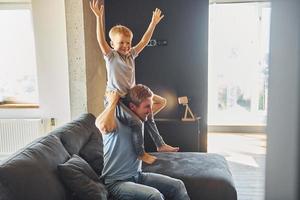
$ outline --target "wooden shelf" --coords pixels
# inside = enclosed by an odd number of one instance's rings
[[[0,109],[5,109],[20,108],[39,108],[39,105],[37,104],[27,104],[21,103],[19,104],[15,103],[7,104],[9,103],[5,104],[7,103],[3,104],[0,104]]]

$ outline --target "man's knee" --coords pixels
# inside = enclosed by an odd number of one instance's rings
[[[179,191],[186,190],[185,186],[182,180],[176,179],[176,184],[174,184],[176,191]]]
[[[175,194],[173,195],[179,199],[184,200],[188,200],[190,199],[187,193],[186,187],[185,186],[182,180],[176,179],[176,182],[174,184],[174,190],[175,190],[173,194]]]
[[[150,200],[164,200],[164,196],[160,193],[160,191],[154,188],[153,189],[151,192],[150,194],[149,192],[147,199]]]

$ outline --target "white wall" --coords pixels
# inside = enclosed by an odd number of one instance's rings
[[[36,49],[38,81],[39,101],[40,109],[0,109],[0,118],[8,118],[37,117],[46,118],[53,117],[57,119],[58,125],[70,121],[71,117],[70,106],[69,81],[67,45],[66,26],[65,5],[63,0],[32,0],[33,22],[36,41]]]
[[[299,79],[300,71],[300,51],[299,47],[300,43],[300,14],[299,16],[300,2],[297,0],[272,0],[272,7],[271,30],[270,74],[269,79],[269,104],[267,128],[267,146],[266,169],[266,200],[298,200],[299,174],[299,137],[300,131],[299,127],[300,121],[299,103],[300,91],[299,87],[300,83]]]
[[[69,76],[68,71],[67,39],[66,32],[66,22],[64,1],[60,0],[32,0],[33,19],[35,31],[38,72],[38,79],[40,102],[40,113],[42,117],[53,117],[57,118],[59,122],[63,123],[70,120]]]

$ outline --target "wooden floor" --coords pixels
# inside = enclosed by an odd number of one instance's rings
[[[208,133],[208,152],[220,154],[224,156],[228,162],[231,171],[233,176],[238,195],[238,200],[264,200],[265,165],[266,145],[266,134],[246,133]]]

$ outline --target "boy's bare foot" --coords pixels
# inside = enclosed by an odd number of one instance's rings
[[[179,151],[179,147],[173,147],[169,145],[165,144],[157,148],[157,151],[160,152],[178,152]]]
[[[153,156],[150,154],[145,152],[144,154],[138,157],[139,159],[148,164],[152,164],[156,161],[157,157]]]

